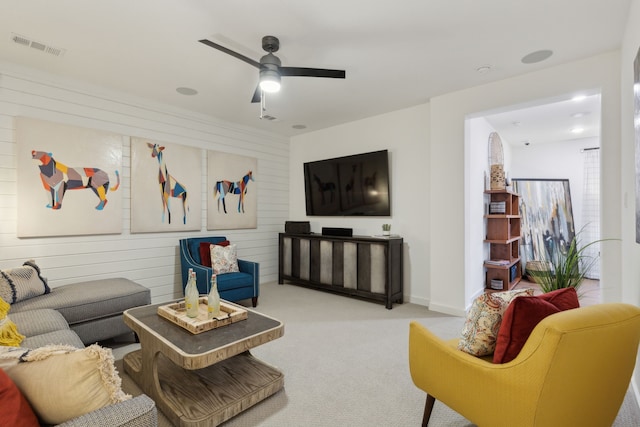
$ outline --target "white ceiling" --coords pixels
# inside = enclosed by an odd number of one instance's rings
[[[326,0],[319,2],[292,0],[56,0],[4,0],[0,21],[0,60],[45,71],[188,110],[285,135],[294,135],[425,103],[434,96],[514,76],[619,48],[631,0],[398,0],[391,2],[373,2],[369,0]],[[277,55],[285,66],[346,69],[346,80],[284,76],[281,92],[267,97],[267,114],[278,120],[259,120],[259,104],[249,103],[258,79],[257,69],[237,59],[197,42],[204,37],[256,60],[262,56],[261,39],[263,35],[276,35],[282,44]],[[13,33],[64,50],[64,55],[54,56],[12,42]],[[534,64],[522,64],[521,57],[543,48],[555,52],[548,60]],[[198,95],[186,96],[175,92],[178,87],[196,88]],[[492,68],[484,74],[476,70],[484,65]],[[292,125],[306,125],[304,130],[293,129]]]
[[[484,115],[484,117],[499,134],[503,143],[507,143],[516,146],[533,146],[538,144],[588,138],[598,138],[600,134],[601,110],[601,100],[599,94],[581,95],[577,97],[567,96],[563,99],[543,101],[531,106],[510,108],[503,112]]]

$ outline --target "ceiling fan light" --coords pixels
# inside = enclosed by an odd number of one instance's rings
[[[260,73],[260,81],[259,85],[261,90],[268,93],[278,92],[280,90],[281,84],[280,85],[281,79],[280,74],[273,70],[262,70]]]

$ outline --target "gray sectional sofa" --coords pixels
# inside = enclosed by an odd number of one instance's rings
[[[132,332],[122,321],[122,312],[129,308],[151,303],[149,289],[127,279],[116,278],[83,282],[53,288],[51,292],[12,304],[10,314],[11,320],[18,326],[19,332],[26,337],[20,345],[25,348],[36,348],[50,344],[64,344],[82,348],[86,345]],[[122,402],[111,405],[68,421],[59,425],[66,427],[123,426],[140,427],[157,426],[157,411],[154,401],[144,394]]]

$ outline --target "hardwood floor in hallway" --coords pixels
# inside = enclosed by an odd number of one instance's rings
[[[601,301],[600,281],[592,279],[585,279],[577,291],[578,293],[580,304],[582,306],[586,306],[600,303]],[[541,293],[539,285],[532,281],[530,281],[523,277],[523,278],[513,289],[525,289],[529,288],[534,289],[536,295]]]

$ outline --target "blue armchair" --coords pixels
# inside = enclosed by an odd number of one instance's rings
[[[233,302],[251,298],[253,307],[257,307],[259,292],[259,263],[238,259],[239,272],[219,274],[217,277],[217,284],[219,293],[221,298]],[[201,242],[218,243],[227,240],[224,236],[216,236],[214,237],[204,237],[180,239],[181,274],[182,280],[183,292],[186,285],[189,267],[196,271],[197,285],[200,294],[207,294],[213,270],[201,264],[199,247]]]

